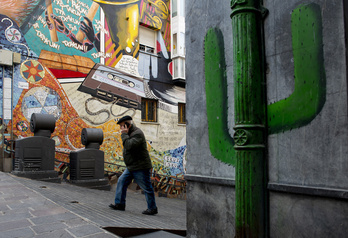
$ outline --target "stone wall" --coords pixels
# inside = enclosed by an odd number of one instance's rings
[[[235,168],[215,158],[210,151],[207,112],[207,104],[211,104],[206,99],[204,56],[204,38],[207,30],[213,27],[220,28],[224,34],[224,43],[226,59],[228,87],[229,95],[231,95],[233,90],[232,79],[232,31],[230,15],[230,1],[215,1],[204,0],[200,1],[186,1],[186,67],[186,73],[187,141],[188,150],[187,159],[187,174],[185,177],[187,180],[187,237],[226,237],[227,233],[229,238],[234,236],[234,188]],[[233,132],[233,97],[229,97],[224,99],[229,104],[228,119],[230,136]]]

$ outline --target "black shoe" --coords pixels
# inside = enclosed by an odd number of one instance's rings
[[[115,204],[110,204],[109,207],[115,210],[125,211],[125,204],[117,204],[113,205]]]
[[[154,215],[158,213],[158,209],[156,208],[154,209],[148,209],[142,212],[142,214],[149,215]]]

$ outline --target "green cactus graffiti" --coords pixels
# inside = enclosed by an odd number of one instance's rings
[[[207,116],[208,118],[209,145],[212,155],[223,162],[228,164],[235,165],[235,153],[233,140],[229,134],[228,129],[227,117],[228,107],[227,100],[228,96],[227,91],[227,85],[226,68],[224,50],[224,42],[222,33],[218,28],[209,29],[205,37],[205,72],[206,82],[205,80]]]
[[[306,125],[312,121],[320,112],[326,100],[326,81],[324,64],[322,34],[322,22],[320,6],[314,3],[299,5],[292,13],[291,18],[292,42],[294,62],[294,75],[295,85],[294,92],[288,98],[278,101],[274,104],[268,105],[268,122],[269,134],[277,133]]]
[[[291,17],[292,42],[294,61],[294,74],[295,88],[293,93],[287,98],[268,105],[268,134],[273,134],[292,129],[301,127],[311,122],[320,112],[326,100],[326,82],[323,53],[322,32],[322,23],[320,6],[314,3],[300,5],[294,10]],[[209,142],[210,151],[214,157],[223,162],[228,164],[235,165],[235,157],[234,142],[228,131],[227,114],[228,110],[227,99],[227,85],[226,68],[224,50],[224,42],[222,32],[216,28],[210,28],[206,34],[204,45],[206,104],[207,110]]]

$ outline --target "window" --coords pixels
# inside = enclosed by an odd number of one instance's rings
[[[178,123],[181,124],[186,124],[186,115],[185,104],[183,103],[178,103]]]
[[[183,57],[185,56],[185,33],[181,32],[177,33],[173,33],[172,38],[172,58],[174,58],[178,56]]]
[[[154,99],[142,98],[142,102],[141,100],[142,105],[141,120],[144,122],[157,122],[157,107],[158,101]]]
[[[139,49],[140,51],[152,54],[154,54],[156,49],[156,32],[150,29],[144,27],[140,27],[139,30]]]
[[[177,55],[177,33],[174,33],[173,36],[173,45],[172,43],[173,47],[173,55]]]
[[[183,16],[184,18],[185,14],[185,0],[181,0],[180,3],[180,16]]]
[[[172,17],[181,16],[185,16],[185,0],[172,0]]]
[[[173,17],[177,16],[177,12],[178,14],[177,9],[177,0],[173,0],[172,3],[172,17]]]
[[[180,79],[185,79],[185,58],[179,58],[181,57],[173,59],[173,79],[182,78]]]
[[[142,51],[148,53],[154,54],[155,50],[153,47],[151,47],[144,45],[140,44],[139,48],[141,52]]]

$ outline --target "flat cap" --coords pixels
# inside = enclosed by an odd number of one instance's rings
[[[118,120],[117,124],[121,124],[120,123],[125,121],[132,120],[132,117],[127,115],[123,117]]]

